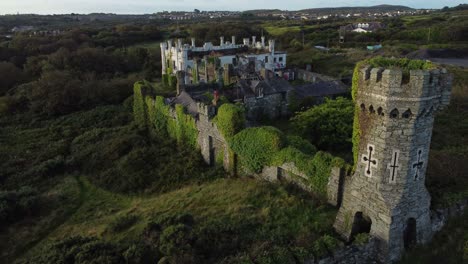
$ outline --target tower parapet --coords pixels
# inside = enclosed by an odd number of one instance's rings
[[[364,67],[359,72],[359,81],[355,98],[357,125],[355,129],[359,137],[354,147],[358,154],[354,174],[346,185],[341,206],[335,224],[335,229],[346,238],[352,240],[357,233],[368,232],[378,239],[382,258],[386,261],[395,261],[400,257],[405,248],[417,243],[424,243],[430,240],[432,236],[430,213],[430,196],[425,186],[425,177],[434,120],[434,113],[449,104],[452,78],[445,69],[421,70],[412,70],[406,73],[399,69],[391,69]]]

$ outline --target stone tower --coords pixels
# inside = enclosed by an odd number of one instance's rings
[[[359,85],[355,99],[358,125],[355,129],[359,129],[359,141],[354,148],[359,153],[354,176],[346,177],[342,202],[335,224],[335,229],[348,240],[352,240],[356,234],[369,232],[377,241],[381,259],[385,262],[392,262],[399,259],[405,249],[417,243],[424,243],[430,240],[432,236],[430,213],[430,196],[425,186],[425,177],[435,112],[449,104],[451,89],[451,77],[445,69],[425,70],[411,70],[409,79],[403,77],[402,71],[398,69],[366,68],[359,71]]]

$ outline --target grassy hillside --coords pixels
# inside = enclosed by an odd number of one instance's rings
[[[1,118],[0,143],[2,190],[0,194],[2,225],[0,229],[0,263],[14,261],[38,263],[60,262],[57,244],[64,243],[89,253],[85,249],[99,245],[114,250],[112,254],[137,263],[146,262],[124,254],[130,249],[141,248],[153,260],[164,258],[173,263],[214,263],[223,260],[230,262],[249,260],[266,263],[273,258],[284,259],[286,263],[312,255],[323,255],[340,244],[333,236],[332,226],[336,210],[316,202],[310,195],[287,186],[280,186],[248,179],[224,179],[220,169],[205,167],[198,152],[176,147],[175,141],[157,139],[151,140],[132,125],[129,109],[122,106],[102,106],[89,111],[79,112],[53,119],[22,115]],[[163,232],[150,239],[147,234],[156,225]],[[182,242],[172,241],[172,232],[181,235]],[[181,224],[184,228],[182,234],[177,231]],[[88,243],[80,247],[72,243]],[[179,246],[186,249],[178,252]]]

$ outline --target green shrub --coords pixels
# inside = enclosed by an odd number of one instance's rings
[[[331,150],[347,150],[351,148],[352,123],[353,113],[353,101],[340,97],[335,100],[326,99],[325,103],[311,108],[303,112],[301,112],[291,119],[293,125],[300,135],[319,147],[320,149]]]
[[[160,240],[160,250],[167,256],[173,256],[182,255],[188,253],[192,250],[192,244],[194,239],[191,227],[187,225],[181,224],[177,224],[175,225],[171,225],[164,229],[161,235]]]
[[[217,115],[214,120],[218,128],[224,137],[228,140],[245,127],[245,117],[244,110],[240,105],[229,104],[225,103],[219,107]]]
[[[138,82],[134,84],[133,107],[133,113],[134,119],[139,128],[145,128],[147,124],[147,119],[146,106],[144,96],[143,86],[146,85],[142,82]]]
[[[299,150],[305,154],[309,155],[313,155],[317,152],[317,148],[313,145],[307,140],[306,140],[301,137],[292,135],[288,135],[287,138],[288,145]]]
[[[35,263],[42,264],[76,263],[92,263],[115,264],[126,263],[124,258],[121,253],[121,248],[116,244],[110,242],[106,242],[98,239],[97,238],[76,236],[53,242],[47,245],[47,247],[41,253],[20,263],[29,264]]]
[[[131,215],[129,215],[119,216],[110,223],[108,227],[111,232],[120,232],[125,230],[129,228],[135,224],[138,220],[138,216],[129,214]]]
[[[354,238],[353,244],[360,246],[364,245],[368,243],[370,237],[368,233],[358,233]]]
[[[324,235],[314,242],[313,251],[315,256],[317,257],[321,257],[329,253],[331,253],[338,248],[339,244],[339,240],[330,236],[331,235]]]
[[[235,135],[232,139],[231,147],[235,153],[239,155],[243,164],[249,171],[259,173],[263,167],[270,163],[273,156],[286,145],[286,139],[283,133],[275,127],[255,127],[245,129]]]
[[[36,190],[26,186],[16,191],[0,191],[0,229],[25,217],[34,215],[39,211],[40,207],[41,200]]]

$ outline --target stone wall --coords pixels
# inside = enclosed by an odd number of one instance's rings
[[[468,205],[468,197],[467,199],[461,200],[457,202],[453,205],[451,207],[440,209],[436,209],[431,211],[431,224],[432,224],[431,228],[433,233],[440,231],[447,223],[448,220],[452,217],[454,217],[462,215],[465,211]]]
[[[307,263],[313,263],[324,264],[373,264],[382,263],[381,260],[376,258],[378,250],[377,245],[377,240],[374,238],[370,238],[368,243],[361,245],[350,245],[336,251],[330,256],[316,260],[312,260]]]
[[[315,83],[321,81],[334,81],[337,79],[317,73],[305,70],[299,69],[298,69],[294,72],[296,72],[297,79],[302,80],[308,82]]]
[[[211,119],[214,115],[215,110],[214,107],[210,106],[200,103],[197,104],[199,114],[196,123],[197,128],[199,132],[197,142],[200,147],[202,155],[206,163],[213,166],[217,163],[221,163],[227,172],[231,172],[233,166],[232,161],[229,156],[229,147],[225,139],[220,132],[216,125]]]
[[[408,82],[404,84],[402,70],[375,68],[364,68],[360,73],[356,101],[358,116],[359,142],[356,146],[358,150],[358,158],[354,175],[346,178],[345,188],[342,205],[336,219],[335,228],[344,238],[351,239],[354,233],[359,232],[359,227],[353,224],[365,219],[370,225],[370,234],[378,239],[379,252],[390,261],[398,260],[407,245],[415,243],[427,243],[432,237],[430,213],[430,197],[425,185],[425,177],[435,112],[448,104],[451,84],[451,77],[444,71],[411,71]]]
[[[286,92],[284,95],[280,93],[265,95],[262,97],[251,97],[245,98],[244,102],[246,109],[246,115],[247,119],[254,120],[259,120],[263,118],[276,119],[276,118],[285,117],[289,114],[288,108],[288,104],[287,100],[289,95]]]

